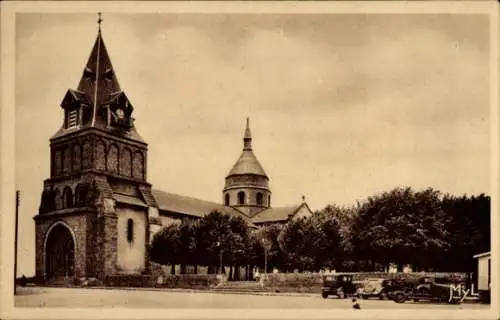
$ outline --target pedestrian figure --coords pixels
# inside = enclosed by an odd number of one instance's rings
[[[353,309],[360,309],[360,305],[357,300],[357,298],[353,297],[355,298],[352,298],[353,305]]]

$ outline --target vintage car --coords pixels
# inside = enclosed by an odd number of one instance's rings
[[[330,295],[334,295],[341,299],[345,298],[347,296],[351,296],[356,295],[358,289],[356,284],[353,280],[353,276],[348,274],[334,274],[332,275],[324,275],[322,281],[322,297],[326,298]]]
[[[416,285],[416,284],[410,281],[407,281],[399,279],[389,279],[384,281],[382,285],[384,288],[385,296],[392,300],[393,300],[394,293],[401,292],[403,292],[408,293],[412,291]]]
[[[382,300],[385,299],[386,295],[386,287],[383,285],[388,283],[387,282],[384,278],[370,278],[365,281],[364,282],[362,287],[359,293],[359,296],[364,299],[373,298],[378,298]]]
[[[452,304],[461,303],[466,293],[461,288],[463,287],[458,284],[446,283],[437,283],[433,278],[424,278],[413,289],[405,291],[401,290],[392,292],[390,298],[398,303],[403,303],[408,300],[412,300],[416,302],[423,300],[429,301],[444,302]]]

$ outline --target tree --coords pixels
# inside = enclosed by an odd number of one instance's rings
[[[181,266],[181,274],[184,274],[186,265],[191,264],[197,265],[196,250],[196,235],[195,237],[197,223],[196,225],[191,219],[183,219],[176,229],[177,233],[178,245],[177,259]]]
[[[175,275],[175,264],[180,263],[179,255],[181,244],[179,236],[179,225],[175,223],[165,227],[153,237],[152,243],[150,247],[150,257],[152,261],[165,265],[170,264],[172,265],[172,269],[171,273]]]
[[[267,257],[267,271],[271,270],[274,268],[283,268],[285,259],[284,253],[280,248],[278,238],[283,228],[283,225],[275,223],[276,224],[271,224],[260,226],[259,229],[254,232],[254,242],[255,240],[254,248],[257,253],[256,258],[260,267],[264,267],[265,258],[264,254],[266,253]]]
[[[220,258],[224,259],[224,254],[228,254],[231,247],[231,242],[233,236],[231,230],[230,217],[217,211],[214,211],[200,219],[196,235],[196,247],[198,248],[197,252],[202,255],[204,264],[213,267],[218,267],[220,263]]]
[[[474,272],[476,269],[476,262],[473,258],[473,255],[484,252],[490,251],[490,197],[483,194],[482,195],[469,197],[465,195],[458,197],[447,195],[443,198],[443,210],[451,217],[451,222],[448,228],[450,230],[451,248],[446,257],[443,267],[450,271]]]
[[[306,224],[310,224],[310,232],[308,236],[312,238],[308,241],[312,242],[311,254],[313,259],[313,264],[314,270],[319,270],[324,268],[337,269],[341,264],[341,260],[344,254],[343,241],[340,229],[340,221],[341,211],[338,207],[330,206],[325,210],[315,212],[311,217],[306,220]]]
[[[224,262],[230,265],[230,279],[233,275],[233,267],[236,271],[236,277],[239,277],[239,266],[249,264],[250,262],[251,248],[250,231],[245,220],[238,216],[234,216],[229,219],[230,233],[227,238],[227,242],[224,249]]]
[[[298,219],[294,219],[287,222],[278,236],[279,247],[283,251],[285,259],[284,266],[287,270],[299,269],[300,271],[305,270],[312,270],[314,267],[314,258],[312,253],[314,245],[313,229],[312,225],[308,219],[304,217]]]
[[[415,193],[411,188],[397,188],[390,191],[371,197],[360,206],[358,215],[353,226],[353,245],[355,254],[359,260],[367,260],[367,268],[374,268],[376,262],[386,266],[391,262],[397,263],[400,270],[403,264],[411,264],[416,268],[432,268],[434,261],[438,260],[449,247],[449,233],[447,229],[450,219],[442,209],[439,192],[429,188]]]

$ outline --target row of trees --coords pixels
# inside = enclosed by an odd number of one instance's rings
[[[385,270],[390,263],[396,263],[400,269],[404,264],[411,264],[414,270],[454,271],[472,272],[476,269],[473,254],[490,250],[490,199],[487,195],[457,197],[441,194],[432,188],[416,192],[410,188],[398,188],[373,196],[349,208],[341,208],[332,204],[308,217],[294,219],[284,224],[273,224],[251,229],[241,217],[230,217],[214,211],[198,220],[184,220],[180,223],[167,226],[154,237],[151,248],[151,259],[162,264],[181,265],[181,273],[186,265],[205,265],[214,270],[222,264],[228,266],[258,266],[270,270],[275,267],[283,271],[290,271],[295,269],[312,271],[326,268],[349,271],[362,271]]]

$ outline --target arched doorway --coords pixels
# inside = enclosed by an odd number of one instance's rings
[[[48,232],[45,247],[45,267],[47,279],[66,277],[70,277],[74,276],[74,259],[75,245],[73,237],[68,227],[61,223],[56,223]]]

